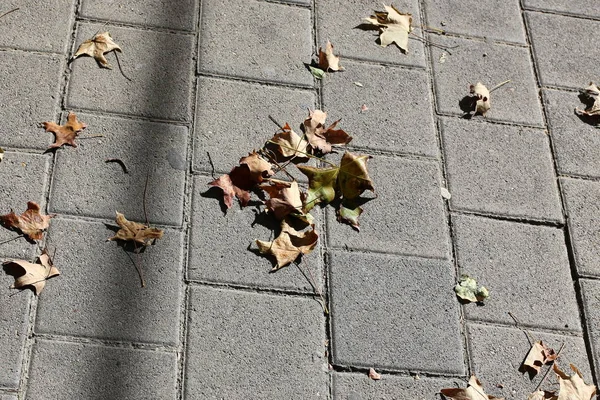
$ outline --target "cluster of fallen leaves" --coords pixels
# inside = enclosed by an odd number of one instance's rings
[[[269,140],[260,152],[254,151],[247,156],[240,159],[239,164],[228,172],[208,184],[223,191],[223,201],[228,210],[233,206],[234,197],[238,199],[241,206],[247,206],[250,200],[252,190],[259,193],[269,213],[280,222],[280,234],[272,241],[255,240],[260,253],[275,257],[276,263],[275,270],[294,262],[299,256],[310,253],[316,245],[318,238],[314,221],[310,211],[318,204],[332,204],[336,206],[338,220],[351,225],[354,229],[359,230],[358,218],[363,211],[360,205],[365,201],[361,196],[365,190],[375,191],[367,170],[367,162],[370,156],[360,155],[345,151],[338,166],[320,157],[333,152],[335,146],[348,144],[352,139],[344,130],[336,128],[340,120],[326,126],[327,113],[316,109],[302,122],[300,135],[286,124]],[[308,188],[302,191],[295,178],[287,181],[274,178],[276,171],[282,171],[291,177],[285,167],[294,164],[308,179]],[[310,159],[317,159],[328,166],[318,167],[298,164],[305,163]]]

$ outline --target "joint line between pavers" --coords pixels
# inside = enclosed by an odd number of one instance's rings
[[[581,331],[562,329],[558,329],[541,326],[530,324],[520,322],[518,326],[514,323],[506,323],[488,320],[481,320],[475,319],[465,318],[465,322],[469,325],[477,325],[489,327],[504,328],[518,329],[522,331],[526,328],[541,333],[545,333],[565,336],[577,338],[583,338],[585,332]]]
[[[57,212],[53,212],[57,216],[54,218],[70,221],[77,221],[93,223],[99,223],[103,224],[117,227],[115,220],[101,217],[97,217],[85,215],[79,215]],[[183,232],[183,234],[186,227],[180,225],[171,225],[165,224],[151,223],[152,227],[160,228],[178,232]],[[136,222],[145,223],[145,221],[133,221]]]
[[[461,215],[479,217],[508,222],[518,223],[535,226],[543,226],[561,229],[565,226],[564,222],[550,220],[536,219],[524,216],[523,217],[490,213],[487,213],[479,211],[473,211],[466,209],[456,209],[450,206],[450,212],[455,215]]]
[[[117,117],[129,120],[136,121],[151,122],[162,123],[190,128],[191,124],[191,121],[174,120],[162,119],[150,117],[146,117],[138,114],[131,114],[127,113],[110,111],[98,109],[91,109],[79,107],[69,107],[65,104],[63,107],[64,112],[71,111],[77,113],[84,113],[91,114],[95,116]]]
[[[429,36],[428,41],[432,37],[445,37],[462,39],[480,42],[483,43],[505,45],[505,46],[521,48],[527,48],[527,44],[499,39],[491,39],[484,36],[480,36],[454,32],[444,31],[446,33],[442,34],[434,32],[428,32]]]
[[[35,340],[41,340],[55,342],[89,345],[93,345],[121,349],[133,349],[137,350],[170,353],[176,353],[178,350],[177,346],[173,346],[162,343],[140,342],[108,339],[83,336],[68,335],[56,334],[43,333],[35,335]]]
[[[256,0],[256,1],[280,5],[287,6],[295,7],[306,10],[311,8],[311,5],[309,4],[300,3],[292,1],[280,0]]]
[[[219,289],[258,294],[260,294],[287,297],[318,299],[318,294],[311,291],[303,291],[287,289],[252,286],[235,283],[206,281],[195,279],[186,279],[186,284],[190,287],[210,287],[215,289]],[[294,266],[291,266],[285,268],[289,268]]]
[[[316,91],[315,85],[300,84],[292,82],[269,80],[264,80],[256,78],[246,77],[242,76],[221,74],[207,71],[201,71],[194,74],[198,77],[220,78],[225,80],[238,81],[249,83],[262,84],[267,86],[271,86],[294,89]]]
[[[172,34],[188,36],[196,36],[196,31],[191,30],[168,28],[157,26],[123,22],[109,19],[101,19],[89,17],[76,17],[76,23],[102,24],[104,26],[109,27],[113,27],[142,30],[140,31],[156,32]]]
[[[558,176],[560,178],[565,178],[579,180],[583,181],[590,182],[600,183],[600,177],[594,176],[583,175],[579,175],[571,173],[559,173]],[[551,132],[552,131],[552,127],[550,127]]]
[[[331,246],[331,245],[327,248],[332,251],[339,251],[349,253],[373,254],[384,255],[393,257],[410,258],[425,260],[451,261],[451,259],[446,257],[435,256],[431,256],[420,254],[404,252],[398,251],[399,252],[360,248],[356,247],[340,246]]]
[[[483,117],[478,117],[473,118],[470,122],[473,123],[485,123],[497,125],[516,127],[527,128],[542,130],[546,128],[544,125],[537,125],[522,123],[506,120],[491,118]],[[436,115],[442,117],[458,119],[464,119],[462,114],[450,112],[436,111]]]
[[[391,369],[383,367],[377,367],[377,372],[382,374],[403,377],[409,377],[413,378],[418,375],[429,378],[465,378],[469,375],[463,374],[457,374],[426,370],[414,369]],[[331,364],[335,372],[354,373],[358,373],[368,375],[370,367],[361,365],[360,366],[354,365],[337,364]]]
[[[425,71],[426,67],[422,66],[401,64],[387,61],[381,61],[365,58],[354,56],[350,56],[341,54],[339,55],[344,58],[342,59],[357,63],[369,65],[380,66],[388,67],[421,72]]]
[[[0,46],[0,52],[13,52],[24,53],[43,56],[57,56],[64,57],[66,53],[57,52],[45,51],[25,49],[7,46]]]
[[[544,14],[560,16],[574,18],[589,21],[600,21],[600,17],[592,16],[588,16],[580,14],[566,12],[553,10],[543,9],[532,7],[527,7],[522,5],[523,11],[534,12],[540,14]]]

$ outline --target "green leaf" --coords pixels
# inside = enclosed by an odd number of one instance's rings
[[[309,66],[311,72],[314,77],[320,80],[325,76],[325,71],[319,68],[313,67],[314,66]]]
[[[459,282],[454,289],[458,297],[466,301],[471,302],[482,302],[489,297],[489,291],[483,286],[478,286],[477,281],[467,275],[462,275]]]
[[[363,211],[361,207],[357,206],[348,200],[347,202],[342,202],[337,212],[338,221],[347,223],[351,225],[356,231],[360,230],[359,225],[358,218],[362,213]]]
[[[332,202],[336,195],[336,191],[335,187],[338,174],[339,168],[331,168],[321,169],[313,167],[298,165],[298,169],[309,178],[309,187],[306,198],[304,202],[304,212],[307,213],[317,204],[321,202],[326,203]]]
[[[373,185],[367,171],[367,161],[372,157],[367,155],[356,155],[347,151],[343,155],[340,166],[340,170],[338,180],[338,187],[344,199],[354,199],[361,195],[366,190],[374,191]]]

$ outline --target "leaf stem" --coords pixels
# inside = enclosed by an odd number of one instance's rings
[[[561,346],[556,355],[556,357],[554,361],[553,359],[551,366],[549,367],[541,381],[539,383],[534,390],[534,392],[538,391],[538,390],[547,378],[555,363],[555,360],[559,358],[558,357],[566,345],[566,344],[564,341]]]
[[[116,58],[119,69],[121,73],[128,81],[132,81],[132,79],[130,78],[124,73],[120,63],[120,61],[116,50],[114,53]]]
[[[0,18],[2,18],[7,15],[11,13],[19,10],[21,8],[15,8],[11,10],[6,12],[1,15],[0,14]]]
[[[0,241],[0,245],[8,243],[24,236],[25,235],[21,234],[19,235],[14,237],[1,242]]]
[[[306,266],[306,270],[308,271],[310,277],[309,282],[315,291],[316,291],[320,298],[324,313],[329,316],[329,311],[324,297],[319,285],[317,284],[311,269],[309,266]],[[294,263],[300,271],[304,274],[298,262],[294,262]]]
[[[507,80],[498,84],[495,86],[490,90],[489,91],[490,93],[504,85],[510,82],[511,82],[510,78],[509,80]]]

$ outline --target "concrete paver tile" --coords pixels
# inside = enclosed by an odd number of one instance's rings
[[[245,156],[254,149],[258,149],[278,131],[278,127],[269,120],[268,114],[281,124],[288,122],[293,129],[300,134],[299,126],[308,115],[308,109],[315,109],[316,98],[313,92],[280,88],[272,86],[204,77],[198,79],[198,92],[196,110],[194,165],[195,170],[211,171],[212,167],[206,153],[210,153],[216,172],[228,173],[240,158]]]
[[[329,74],[323,83],[323,98],[324,108],[333,120],[343,118],[339,126],[354,137],[350,145],[381,150],[437,157],[439,153],[432,114],[432,104],[430,99],[427,74],[423,71],[356,63],[344,61],[346,70],[341,73]],[[360,111],[363,104],[369,108],[365,111]],[[362,83],[363,87],[356,86],[354,82]]]
[[[324,323],[321,306],[314,300],[218,289],[205,287],[191,287],[186,365],[185,398],[190,399],[225,398],[236,398],[271,399],[275,398],[306,399],[327,398],[328,392],[327,383],[328,379]]]
[[[77,148],[66,146],[58,151],[50,204],[50,208],[53,212],[113,219],[117,210],[131,220],[145,221],[143,206],[144,190],[147,176],[146,210],[150,223],[181,225],[182,221],[185,181],[187,142],[187,127],[120,118],[96,116],[90,114],[78,113],[78,118],[89,126],[80,136],[102,135],[103,137],[83,140],[79,138]],[[118,163],[106,163],[106,159],[121,159],[127,168],[127,174]]]
[[[561,186],[565,202],[565,206],[568,216],[568,223],[572,249],[574,254],[577,270],[579,274],[600,277],[600,256],[598,252],[598,246],[600,243],[600,233],[598,230],[598,222],[600,219],[600,183],[575,179],[561,178]]]
[[[310,10],[298,7],[255,0],[231,0],[225,4],[219,0],[207,0],[202,2],[202,17],[200,37],[198,71],[222,75],[230,75],[261,80],[310,86],[313,86],[313,77],[303,63],[310,62],[312,50],[311,17]]]
[[[167,0],[127,0],[123,1],[115,0],[83,0],[81,4],[80,15],[85,18],[89,18],[135,24],[143,25],[147,27],[154,27],[192,31],[196,29],[198,14],[198,8],[196,0],[180,0],[175,2]]]
[[[596,360],[596,377],[600,372],[600,365],[598,365],[598,361],[600,358],[600,282],[595,280],[581,279],[580,284],[582,289],[583,307],[586,320],[586,326],[590,340],[594,359]],[[591,376],[587,375],[586,383],[591,383]]]
[[[488,394],[504,398],[508,400],[522,400],[532,393],[543,378],[548,366],[543,367],[542,371],[532,381],[527,374],[522,374],[518,370],[531,347],[525,332],[515,328],[488,326],[470,323],[468,327],[469,343],[473,369]],[[572,363],[580,369],[584,376],[585,383],[592,383],[592,378],[589,362],[586,355],[586,348],[584,340],[579,337],[529,331],[535,340],[541,340],[557,352],[564,342],[565,346],[561,353],[558,365],[563,371],[572,374],[568,364]],[[559,390],[554,373],[550,372],[550,375],[540,389],[544,390]]]
[[[177,355],[173,353],[126,348],[113,348],[96,345],[38,340],[33,350],[32,363],[26,399],[43,399],[50,398],[58,400],[85,399],[176,399],[177,373]]]
[[[430,372],[462,374],[464,370],[463,348],[459,323],[459,305],[450,289],[454,281],[454,269],[448,261],[335,251],[331,253],[330,284],[332,344],[334,362],[341,365]]]
[[[7,51],[0,51],[0,68],[8,79],[4,79],[0,88],[0,107],[3,117],[0,127],[0,146],[45,149],[51,141],[51,134],[47,133],[40,127],[41,122],[54,120],[57,114],[60,95],[60,75],[62,71],[62,62],[59,56]]]
[[[18,400],[17,396],[16,395],[6,394],[0,394],[0,400]]]
[[[356,232],[350,226],[336,222],[335,211],[329,206],[327,210],[329,241],[330,246],[338,248],[346,247],[369,251],[378,251],[437,258],[448,258],[449,238],[440,189],[440,172],[435,162],[419,161],[381,156],[376,156],[367,163],[369,174],[374,184],[377,197],[363,205],[364,212],[360,217],[360,232]]]
[[[118,56],[124,72],[131,80],[130,82],[120,73],[114,53],[106,56],[113,69],[100,68],[94,59],[82,56],[71,63],[72,70],[67,97],[67,107],[83,108],[160,119],[179,121],[188,121],[191,117],[191,97],[193,82],[193,65],[190,55],[193,47],[194,37],[189,35],[159,32],[92,23],[78,23],[77,28],[76,46],[93,36],[97,31],[109,31],[113,39],[124,51]]]
[[[38,155],[7,151],[1,164],[0,173],[0,196],[2,200],[0,215],[8,214],[12,209],[18,216],[27,209],[27,201],[33,201],[41,205],[43,214],[44,213],[47,176],[46,176],[51,158],[47,155]],[[2,244],[0,248],[0,257],[11,258],[19,258],[28,260],[36,249],[37,245],[29,243],[25,238],[21,238]],[[0,242],[4,242],[19,235],[19,232],[0,227]]]
[[[0,15],[15,8],[20,9],[7,15],[2,18],[2,30],[0,34],[0,46],[4,47],[44,52],[66,53],[76,1],[54,1],[50,2],[33,0],[3,0]]]
[[[600,174],[600,137],[597,129],[579,119],[574,112],[575,107],[584,108],[585,106],[580,102],[576,93],[545,89],[543,93],[548,116],[549,124],[557,161],[557,168],[559,173],[598,178]]]
[[[523,326],[573,331],[581,331],[579,315],[564,238],[563,231],[552,227],[537,226],[478,217],[453,215],[455,245],[460,273],[469,275],[489,289],[490,295],[484,306],[466,305],[464,309],[467,319],[494,323],[515,324],[508,312],[513,313]],[[560,296],[548,296],[549,292],[560,293]]]
[[[0,312],[0,358],[2,361],[2,367],[0,370],[0,387],[4,387],[16,389],[19,385],[20,376],[24,350],[24,343],[27,337],[28,319],[28,315],[32,293],[28,290],[16,295],[9,288],[14,282],[14,278],[3,273],[2,279],[0,283],[0,297],[4,300]],[[0,393],[0,399],[3,400],[2,396]]]
[[[473,40],[445,37],[437,35],[429,35],[429,39],[442,46],[459,46],[451,50],[451,55],[438,48],[432,48],[431,52],[433,72],[438,111],[451,114],[463,115],[459,103],[469,92],[469,85],[481,82],[489,89],[500,83],[510,79],[512,81],[491,93],[491,110],[487,112],[486,117],[491,120],[539,126],[543,126],[543,120],[536,82],[528,48],[499,44],[492,44]],[[439,62],[442,52],[446,54],[444,63]]]
[[[467,121],[447,118],[442,120],[443,148],[450,191],[452,195],[450,205],[453,210],[463,210],[522,218],[550,221],[563,221],[559,195],[554,173],[552,155],[546,134],[541,130]]]
[[[315,10],[318,46],[324,47],[327,40],[331,41],[335,48],[335,53],[342,56],[378,62],[420,67],[425,67],[424,45],[417,38],[409,38],[408,54],[404,54],[394,43],[383,49],[379,44],[379,34],[377,30],[368,31],[356,28],[364,22],[364,18],[369,17],[375,11],[384,11],[382,4],[368,0],[349,0],[344,2],[343,12],[338,3],[330,1],[318,1]],[[400,12],[411,13],[413,18],[412,27],[420,27],[419,9],[418,0],[399,0],[393,4]],[[418,28],[415,33],[421,36],[422,32]],[[342,58],[342,67],[345,60]]]
[[[561,13],[574,14],[586,17],[593,17],[600,18],[600,9],[598,9],[596,0],[581,0],[574,2],[567,0],[523,0],[524,7],[548,11],[553,11]]]
[[[333,375],[333,400],[384,400],[407,399],[435,399],[441,388],[458,387],[465,387],[464,383],[457,379],[452,379],[421,377],[418,380],[413,377],[404,377],[393,375],[384,375],[380,381],[375,381],[369,378],[367,374],[349,373],[341,373],[335,372]]]
[[[224,214],[221,208],[222,191],[216,187],[212,189],[207,185],[213,178],[197,176],[194,185],[191,225],[191,236],[189,246],[188,278],[194,280],[243,285],[257,287],[286,289],[313,292],[310,282],[296,266],[292,264],[274,273],[268,273],[274,264],[270,259],[254,253],[248,249],[249,245],[255,248],[254,239],[272,241],[274,232],[278,232],[279,224],[271,215],[259,214],[256,208],[249,206],[242,210],[235,199],[233,207]],[[301,258],[300,266],[305,273],[309,267],[316,280],[321,284],[322,269],[320,257],[320,244],[311,253]],[[324,232],[318,232],[320,236],[319,240],[325,240]]]
[[[92,338],[176,345],[179,339],[180,309],[183,296],[180,284],[183,276],[182,257],[183,238],[180,232],[166,230],[163,238],[138,256],[126,252],[115,242],[105,242],[115,233],[104,224],[55,218],[49,232],[50,244],[57,250],[53,262],[61,272],[61,276],[50,281],[39,299],[36,326],[36,333],[83,336]],[[140,288],[140,280],[134,264],[134,259],[143,271],[146,283],[146,288]]]
[[[469,35],[510,42],[526,44],[525,31],[522,20],[519,2],[518,0],[498,0],[486,3],[475,0],[471,0],[456,2],[449,0],[438,1],[426,0],[424,4],[426,17],[428,26],[451,33],[463,35]]]
[[[590,45],[589,41],[583,38],[593,38],[600,29],[600,21],[584,20],[570,17],[532,12],[527,12],[526,15],[531,35],[534,56],[537,64],[542,85],[548,85],[577,88],[586,86],[594,78],[591,74],[597,67],[597,60],[600,56],[600,48]]]

